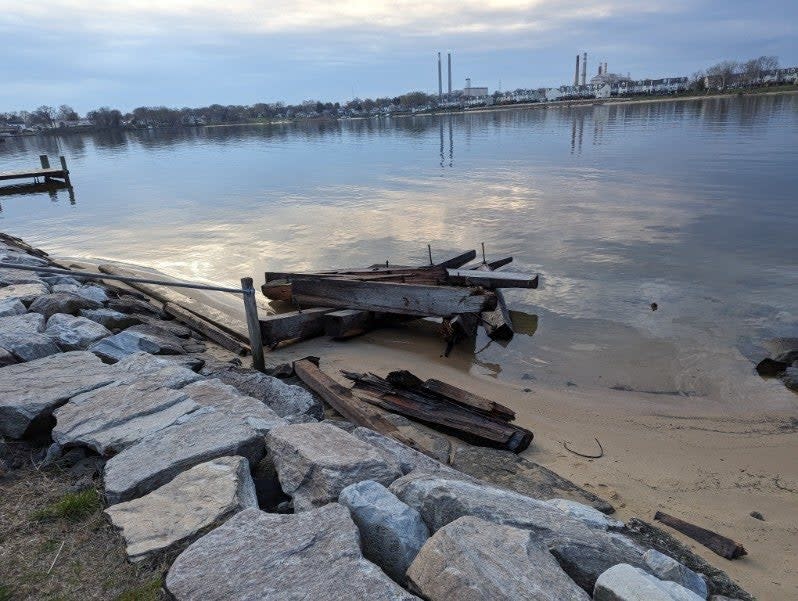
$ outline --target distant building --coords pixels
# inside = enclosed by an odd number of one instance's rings
[[[479,98],[484,97],[489,95],[488,88],[484,87],[471,86],[471,78],[466,78],[466,85],[462,92],[462,96],[469,98]]]

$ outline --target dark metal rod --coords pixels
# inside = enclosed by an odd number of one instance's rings
[[[28,271],[80,277],[98,280],[115,280],[125,282],[133,282],[187,288],[218,291],[241,294],[248,293],[244,289],[198,284],[140,278],[128,276],[120,276],[62,269],[45,267],[14,264],[0,262],[0,268],[18,269]]]

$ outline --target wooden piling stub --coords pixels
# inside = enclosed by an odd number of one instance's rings
[[[241,278],[241,284],[243,291],[243,295],[247,325],[249,334],[253,368],[262,372],[265,370],[265,363],[261,333],[254,287],[253,279],[249,277]]]

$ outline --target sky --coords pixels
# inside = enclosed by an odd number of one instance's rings
[[[475,85],[506,89],[558,86],[572,81],[576,53],[588,52],[588,74],[595,74],[599,60],[608,62],[609,70],[637,78],[687,75],[721,60],[776,54],[782,66],[798,65],[798,3],[794,0],[446,0],[339,1],[323,0],[106,0],[99,2],[84,0],[0,0],[0,111],[31,110],[40,105],[70,104],[82,114],[101,105],[128,111],[136,107],[162,105],[175,107],[284,101],[294,103],[309,99],[343,101],[356,97],[394,96],[411,90],[437,91],[437,52],[443,52],[445,87],[447,50],[453,52],[453,88],[462,88],[467,75]]]

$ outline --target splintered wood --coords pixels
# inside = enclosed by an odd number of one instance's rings
[[[496,271],[512,261],[512,256],[489,262],[485,260],[483,246],[483,261],[475,265],[466,265],[476,258],[476,251],[471,250],[440,263],[417,267],[401,265],[377,264],[367,267],[303,273],[281,272],[266,272],[262,292],[269,300],[293,304],[294,311],[271,316],[261,320],[261,331],[266,344],[273,347],[283,342],[300,340],[324,334],[336,339],[352,338],[378,327],[398,324],[409,320],[430,317],[442,319],[447,355],[457,341],[475,337],[480,325],[492,340],[509,340],[514,334],[512,324],[502,288],[538,288],[538,275]]]

